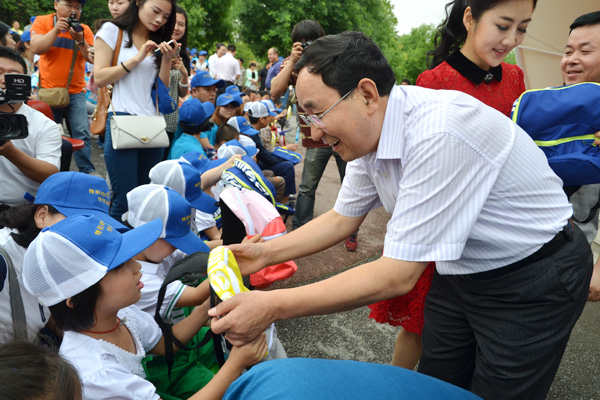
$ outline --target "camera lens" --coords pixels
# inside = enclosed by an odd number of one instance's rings
[[[12,123],[7,119],[3,117],[0,117],[0,136],[5,136],[11,133],[12,129]]]

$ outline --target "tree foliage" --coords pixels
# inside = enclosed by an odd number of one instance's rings
[[[398,37],[396,47],[392,53],[393,58],[390,62],[396,75],[397,80],[408,79],[414,84],[419,74],[429,68],[430,63],[427,57],[427,52],[434,49],[434,40],[436,29],[434,25],[424,24],[416,28],[413,28],[410,33]]]
[[[287,54],[291,48],[291,30],[296,23],[305,19],[314,19],[320,22],[327,34],[334,34],[349,30],[359,30],[372,37],[384,52],[393,48],[397,35],[395,29],[397,21],[392,11],[392,7],[388,0],[348,0],[342,1],[320,0],[297,0],[292,2],[285,0],[239,0],[234,14],[235,24],[238,29],[240,37],[259,57],[264,57],[271,46],[279,49],[281,55]]]

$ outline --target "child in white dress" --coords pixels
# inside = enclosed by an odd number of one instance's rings
[[[59,327],[66,332],[60,350],[60,355],[74,365],[82,381],[84,399],[159,399],[155,387],[144,378],[141,360],[147,352],[162,355],[166,352],[161,331],[150,315],[133,305],[141,297],[140,265],[131,258],[157,241],[162,229],[160,218],[123,234],[94,216],[75,216],[61,221],[42,231],[29,247],[24,259],[22,277],[25,288],[43,304],[49,307]],[[195,399],[217,399],[222,397],[229,384],[238,377],[245,368],[261,360],[267,351],[264,336],[249,344],[233,349],[227,362],[206,386],[190,398]],[[191,315],[173,327],[173,334],[186,344],[207,321],[206,313],[199,306]]]

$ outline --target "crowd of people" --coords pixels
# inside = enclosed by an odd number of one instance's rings
[[[194,398],[352,398],[545,399],[572,331],[587,301],[600,301],[600,262],[594,265],[590,244],[597,234],[600,184],[568,189],[548,164],[547,159],[525,131],[510,119],[514,103],[526,90],[523,70],[502,60],[524,40],[538,0],[456,1],[449,3],[430,56],[433,63],[415,82],[399,81],[374,41],[358,31],[327,35],[317,20],[300,20],[291,31],[292,47],[286,58],[274,46],[268,50],[266,66],[236,58],[236,45],[217,43],[213,55],[188,43],[188,13],[173,0],[108,0],[108,16],[91,27],[79,22],[86,0],[56,0],[54,13],[32,17],[28,26],[0,24],[0,87],[6,91],[0,112],[24,117],[28,136],[0,141],[0,315],[5,331],[0,344],[0,370],[15,398],[51,393],[57,398]],[[216,254],[224,243],[237,262],[226,261],[232,286],[244,286],[238,279],[342,243],[349,252],[357,249],[359,228],[369,212],[381,206],[390,214],[381,257],[322,281],[285,290],[237,290],[235,296],[218,304],[210,301],[213,282],[176,280],[161,288],[172,267],[198,253]],[[271,325],[276,320],[342,311],[368,305],[375,321],[401,327],[390,366],[288,358]],[[293,214],[291,233],[233,241],[224,232],[220,195],[231,188],[256,191],[283,215]],[[600,13],[580,15],[570,26],[561,68],[565,85],[600,81]],[[165,146],[123,145],[121,118],[126,116],[157,117],[164,123]],[[342,186],[333,210],[314,218],[316,191],[331,156],[335,159]],[[298,143],[288,143],[283,128],[292,111],[297,114],[303,157],[302,181],[297,185],[295,169],[301,158]],[[227,359],[220,366],[212,347],[192,346],[220,333],[230,342]],[[26,96],[5,84],[8,74],[30,75],[32,92]],[[108,177],[101,177],[90,157],[94,138],[102,149]],[[107,113],[97,138],[90,129],[102,111]],[[104,88],[109,88],[109,107],[103,111]],[[573,212],[593,217],[573,223]],[[49,377],[26,385],[37,374]],[[79,172],[69,171],[72,155]]]

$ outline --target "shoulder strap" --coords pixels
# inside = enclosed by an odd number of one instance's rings
[[[118,38],[116,44],[114,52],[113,50],[113,55],[112,62],[111,66],[116,66],[121,47],[123,35],[123,30],[119,28]]]
[[[191,350],[179,341],[173,334],[171,325],[164,321],[161,315],[161,308],[166,291],[167,286],[171,283],[181,278],[192,281],[207,277],[207,269],[209,253],[197,252],[180,260],[173,265],[168,272],[159,290],[155,314],[154,318],[163,333],[165,348],[165,360],[167,365],[169,380],[171,379],[171,370],[174,362],[173,351],[173,344],[182,349]],[[211,331],[208,331],[200,343],[197,344],[194,348],[203,346],[209,342],[212,338]]]
[[[25,312],[19,284],[14,266],[10,257],[4,248],[0,247],[0,265],[4,265],[7,267],[12,317],[13,321],[13,331],[16,338],[26,338],[27,333],[27,329]]]

